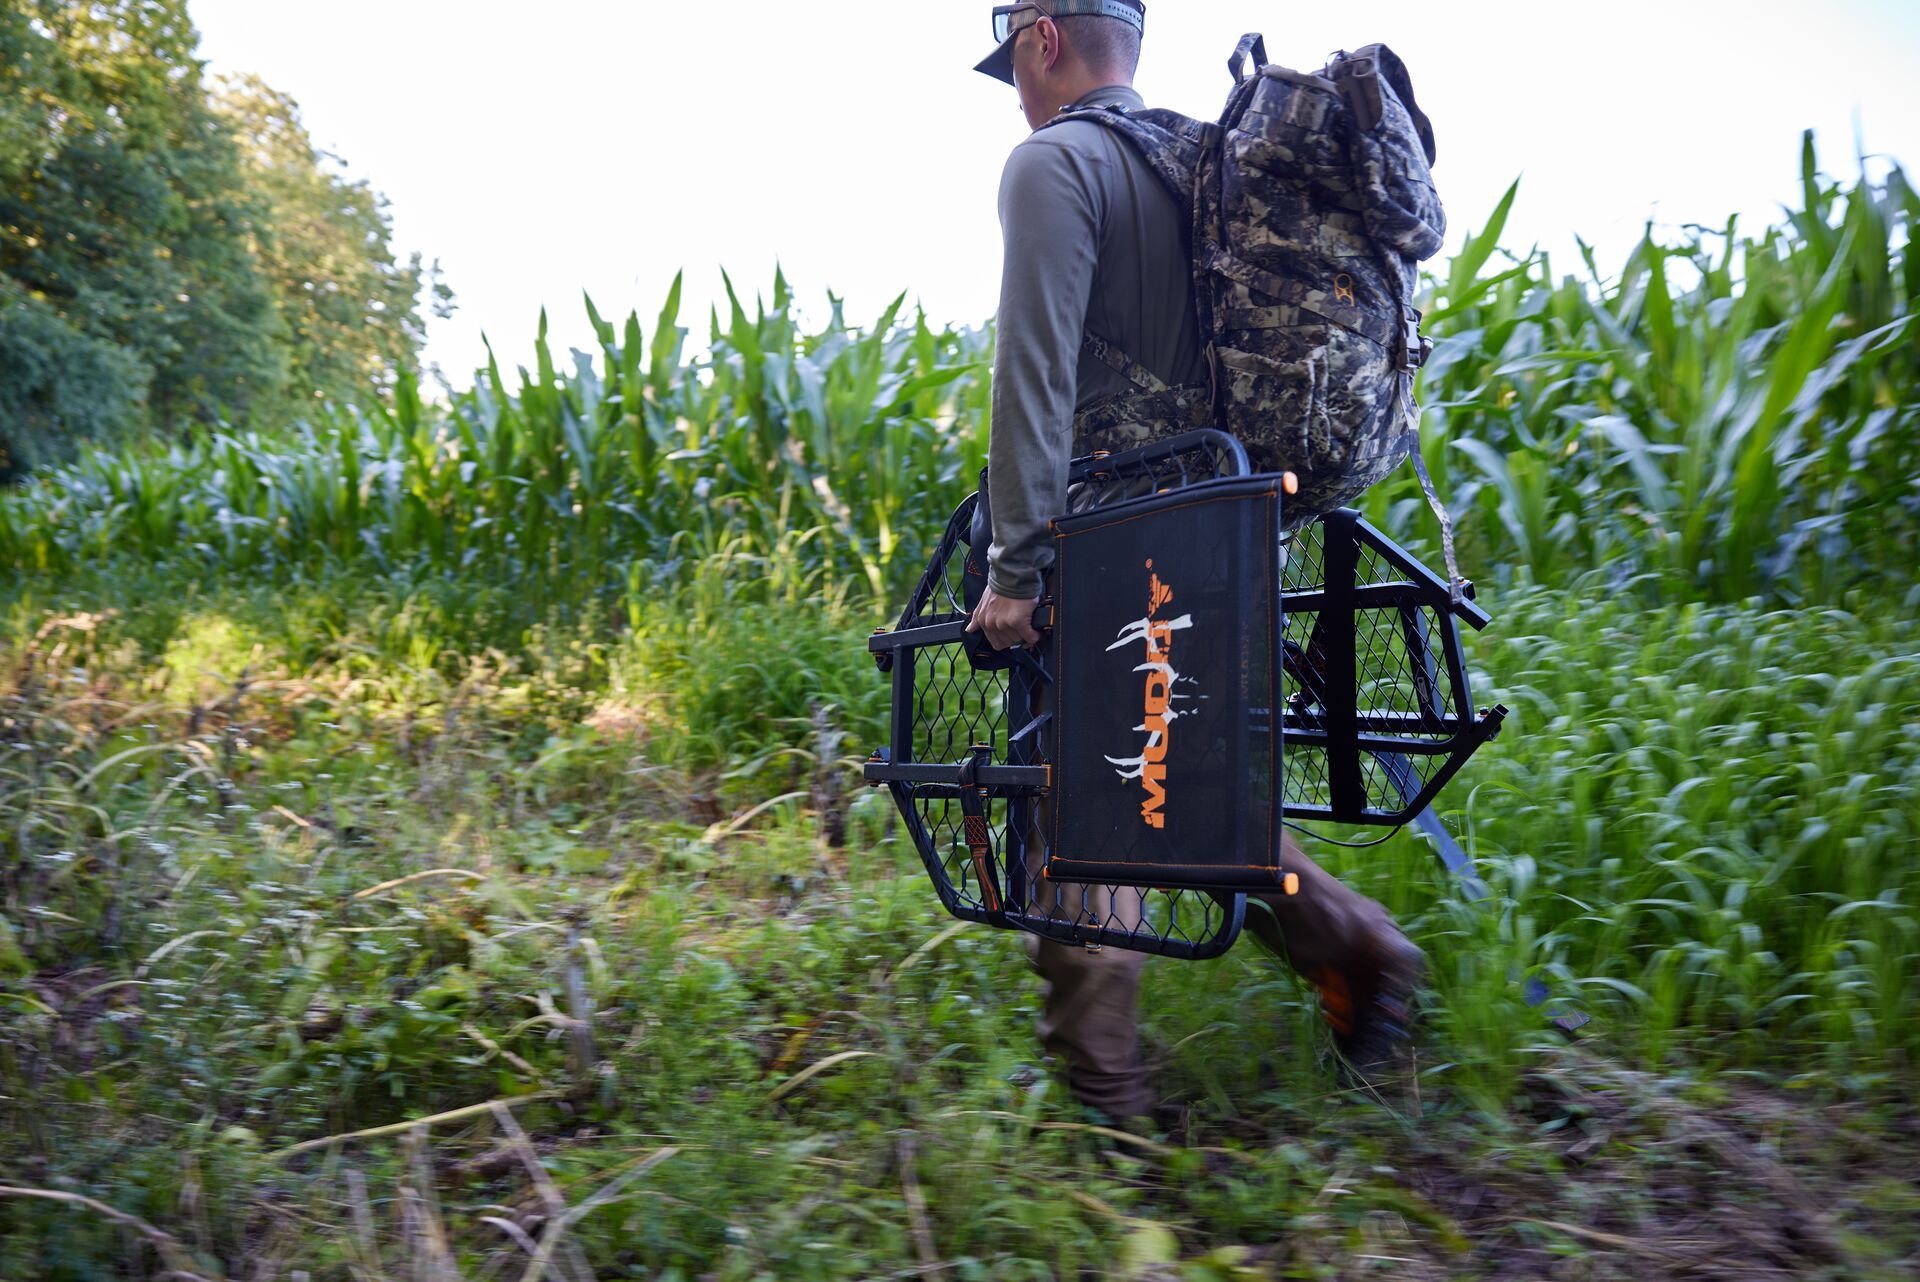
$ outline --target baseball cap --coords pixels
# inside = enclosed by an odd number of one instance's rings
[[[1028,3],[997,5],[993,10],[994,33],[998,44],[993,53],[976,65],[976,70],[1013,85],[1013,46],[1021,29],[1027,24],[1013,25],[1016,14],[1023,11],[1037,10],[1041,13],[1056,18],[1085,15],[1110,17],[1125,21],[1144,34],[1144,0],[1029,0]]]

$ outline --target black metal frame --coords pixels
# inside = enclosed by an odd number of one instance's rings
[[[888,786],[945,909],[959,919],[1030,933],[1074,945],[1112,946],[1189,960],[1219,956],[1233,945],[1244,921],[1244,895],[1055,882],[1037,888],[1029,874],[1029,836],[1051,777],[1040,742],[1049,714],[1034,712],[1040,689],[1051,682],[1047,650],[1003,671],[975,671],[962,652],[967,619],[960,576],[977,497],[970,496],[957,507],[895,629],[874,634],[868,647],[893,684],[890,744],[865,767],[868,782]],[[1088,512],[1197,482],[1251,473],[1244,448],[1226,433],[1206,429],[1116,455],[1075,459],[1069,474],[1068,515]],[[967,724],[965,736],[930,734],[926,715],[930,692],[935,709]]]
[[[969,536],[977,495],[959,505],[894,630],[875,633],[868,646],[894,684],[890,743],[866,765],[867,781],[889,788],[945,909],[956,917],[1075,944],[1119,947],[1187,959],[1217,956],[1233,945],[1244,919],[1244,893],[1046,881],[1037,887],[1029,872],[1029,835],[1050,783],[1046,712],[1035,713],[1053,667],[1050,644],[1003,671],[975,671],[962,652],[967,618],[961,576]],[[1295,820],[1394,825],[1411,822],[1446,836],[1428,805],[1474,750],[1498,731],[1505,708],[1474,712],[1456,621],[1480,629],[1491,620],[1471,599],[1471,584],[1456,597],[1444,581],[1351,510],[1342,510],[1292,535],[1277,620],[1286,639],[1281,715],[1285,816]],[[1206,429],[1121,454],[1076,459],[1070,473],[1069,516],[1129,502],[1182,486],[1250,474],[1243,447],[1224,433]]]

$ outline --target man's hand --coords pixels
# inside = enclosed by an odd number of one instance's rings
[[[989,587],[983,595],[966,628],[967,632],[983,632],[995,650],[1005,650],[1021,644],[1031,647],[1038,645],[1041,639],[1031,622],[1036,606],[1036,599],[1017,599],[1002,597]]]

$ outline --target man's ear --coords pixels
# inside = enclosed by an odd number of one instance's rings
[[[1036,23],[1034,28],[1042,43],[1040,54],[1043,68],[1050,73],[1056,69],[1061,59],[1063,50],[1059,29],[1052,17],[1042,15]]]

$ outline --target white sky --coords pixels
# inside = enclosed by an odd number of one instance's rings
[[[325,0],[190,0],[212,71],[252,71],[299,101],[311,135],[391,199],[397,247],[439,258],[461,306],[455,318],[431,323],[427,358],[463,387],[490,337],[505,367],[526,363],[543,303],[559,350],[592,345],[580,291],[615,321],[637,306],[648,334],[675,270],[687,269],[685,322],[700,340],[725,267],[746,299],[769,290],[776,258],[796,287],[803,313],[824,316],[828,288],[847,297],[850,319],[869,322],[902,289],[937,321],[979,323],[996,309],[1000,254],[994,198],[1003,157],[1027,133],[1011,89],[970,70],[991,47],[987,3],[974,0],[814,3],[803,0]],[[1616,268],[1649,217],[1670,226],[1742,213],[1755,229],[1797,191],[1799,130],[1815,128],[1827,172],[1854,175],[1856,120],[1869,150],[1920,167],[1920,0],[1542,2],[1256,3],[1252,0],[1151,0],[1139,86],[1150,104],[1215,117],[1229,87],[1224,61],[1242,30],[1263,29],[1275,61],[1315,69],[1331,50],[1385,40],[1407,61],[1439,141],[1435,178],[1453,221],[1452,244],[1481,223],[1513,177],[1525,176],[1505,243],[1567,251],[1558,269],[1573,271],[1571,232],[1598,245],[1603,270]]]

